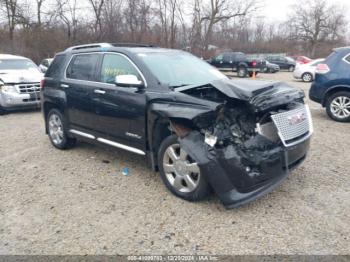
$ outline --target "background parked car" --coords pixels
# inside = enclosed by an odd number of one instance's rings
[[[21,56],[5,55],[0,55],[0,115],[8,111],[25,108],[31,108],[40,107],[40,82],[43,76],[36,64],[31,60]]]
[[[280,67],[276,64],[271,63],[267,61],[266,60],[266,65],[264,69],[264,72],[267,73],[275,73],[279,71],[280,71]]]
[[[316,71],[315,80],[311,87],[309,94],[311,100],[319,103],[326,108],[328,115],[334,120],[341,122],[350,122],[350,47],[344,47],[333,50],[335,51],[322,63],[318,64]]]
[[[326,59],[317,59],[305,64],[297,64],[295,69],[293,73],[294,78],[303,80],[305,82],[311,82],[314,80],[316,68],[318,64],[322,63]]]
[[[53,59],[54,58],[45,58],[47,59],[43,59],[40,64],[39,66],[40,70],[44,73],[46,73],[47,70],[51,63],[52,63]]]
[[[296,63],[292,58],[279,56],[270,56],[265,58],[267,59],[266,60],[271,63],[277,64],[280,68],[282,70],[287,70],[291,72],[293,72],[295,68],[296,64]]]
[[[304,56],[291,56],[292,60],[293,58],[297,64],[306,64],[312,61],[312,59],[308,57]]]
[[[256,74],[261,71],[261,68],[264,67],[264,62],[261,60],[253,60],[248,58],[244,53],[238,52],[225,52],[214,57],[208,60],[209,63],[214,66],[223,71],[227,71],[236,72],[239,77],[243,77],[252,76],[255,69]]]

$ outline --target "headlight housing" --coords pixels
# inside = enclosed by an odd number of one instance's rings
[[[0,91],[5,92],[17,92],[17,90],[15,86],[13,85],[8,85],[0,83]]]

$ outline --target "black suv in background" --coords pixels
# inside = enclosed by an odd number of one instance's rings
[[[102,43],[72,47],[56,55],[45,76],[41,89],[42,107],[46,125],[46,131],[53,145],[59,149],[66,149],[73,146],[78,139],[122,149],[147,157],[149,163],[153,170],[159,170],[162,180],[170,191],[177,196],[190,201],[201,200],[214,191],[226,207],[235,207],[251,201],[269,192],[286,178],[289,171],[300,164],[305,158],[308,151],[312,129],[312,123],[308,107],[303,103],[304,93],[283,83],[242,80],[232,81],[206,62],[186,52],[139,45],[115,44]]]
[[[266,60],[271,63],[275,64],[279,66],[281,70],[288,70],[289,72],[293,72],[295,68],[296,64],[295,60],[289,57],[277,56],[269,56],[265,58],[267,59]]]
[[[253,70],[257,74],[262,71],[265,66],[264,61],[261,60],[251,59],[243,53],[239,52],[225,52],[218,55],[208,60],[208,63],[218,68],[219,70],[224,71],[237,72],[238,77],[245,77],[253,75]]]

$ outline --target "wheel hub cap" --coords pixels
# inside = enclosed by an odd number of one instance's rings
[[[63,126],[61,120],[58,115],[54,114],[52,114],[49,119],[49,134],[54,144],[60,144],[63,140]]]
[[[350,98],[345,96],[339,96],[341,97],[337,97],[332,101],[331,106],[331,110],[332,114],[338,118],[342,119],[350,117]]]
[[[200,178],[200,171],[197,164],[192,160],[184,150],[180,148],[179,144],[174,144],[169,146],[165,152],[163,159],[163,168],[167,179],[171,186],[175,189],[180,192],[187,193],[191,192],[195,190],[199,184]]]

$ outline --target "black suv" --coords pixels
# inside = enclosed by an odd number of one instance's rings
[[[159,170],[163,181],[169,190],[177,196],[190,201],[200,200],[209,195],[212,190],[217,194],[226,207],[235,207],[251,201],[270,191],[284,179],[290,170],[298,165],[304,160],[307,153],[312,132],[312,123],[308,107],[303,103],[304,93],[283,83],[264,82],[245,80],[230,80],[216,69],[205,62],[186,52],[148,46],[119,44],[93,44],[73,47],[56,55],[45,76],[42,86],[42,108],[46,124],[46,131],[55,148],[66,149],[73,146],[78,139],[123,149],[138,154],[146,156],[151,167],[155,170]]]
[[[214,57],[208,60],[208,64],[209,63],[217,68],[222,71],[226,71],[237,72],[237,76],[242,78],[253,75],[253,70],[257,75],[265,66],[264,61],[255,59],[251,59],[242,52],[225,52]]]
[[[293,72],[296,66],[296,63],[292,58],[280,56],[270,56],[266,57],[266,60],[271,63],[275,64],[279,66],[281,70],[288,70],[289,72]]]

